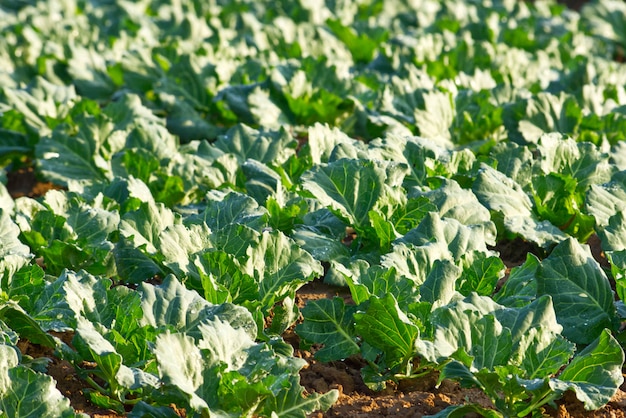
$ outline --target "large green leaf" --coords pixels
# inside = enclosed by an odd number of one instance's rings
[[[449,260],[437,260],[434,264],[426,279],[419,289],[421,300],[425,301],[437,306],[447,305],[456,294],[455,285],[457,280],[462,273],[462,269],[457,266]]]
[[[435,205],[441,218],[453,218],[465,225],[480,224],[490,223],[490,214],[488,209],[480,203],[474,194],[471,190],[462,189],[456,181],[445,179],[439,187],[422,195],[426,197]],[[490,242],[493,243],[495,238],[495,227],[493,231],[494,236]]]
[[[606,252],[621,251],[626,249],[626,211],[623,210],[610,217],[608,223],[597,232],[602,242],[602,249]]]
[[[148,202],[144,202],[136,211],[128,212],[122,216],[119,228],[121,234],[132,242],[137,247],[144,245],[148,254],[155,254],[160,247],[159,237],[162,231],[176,223],[177,219],[173,212],[160,203]]]
[[[525,262],[520,266],[512,268],[508,278],[501,289],[493,297],[496,302],[505,306],[518,307],[523,306],[535,299],[537,292],[536,272],[540,262],[535,255],[528,253]]]
[[[555,134],[541,136],[538,146],[540,154],[537,164],[543,173],[558,173],[564,176],[568,176],[577,180],[577,191],[585,192],[591,184],[604,184],[610,180],[613,169],[608,163],[608,155],[602,152],[593,144],[587,142],[579,143],[570,138],[565,138],[561,135]]]
[[[479,201],[492,212],[492,218],[497,223],[501,222],[504,227],[511,234],[518,235],[543,247],[550,247],[566,238],[565,234],[556,227],[546,220],[540,220],[532,213],[533,205],[527,194],[522,190],[521,186],[503,174],[486,165],[482,165],[473,186],[473,190]]]
[[[266,231],[262,235],[257,246],[248,250],[248,258],[246,269],[253,275],[259,284],[259,291],[261,303],[264,309],[268,309],[287,296],[294,297],[297,289],[305,283],[323,274],[323,269],[320,263],[314,259],[310,254],[299,248],[295,242],[279,231],[272,232]]]
[[[368,213],[376,204],[382,193],[383,185],[386,179],[385,172],[373,162],[364,160],[349,160],[345,159],[335,161],[324,166],[317,166],[302,175],[303,187],[317,198],[320,202],[334,211],[356,228],[359,232],[369,227],[369,220]]]
[[[457,282],[457,290],[462,294],[467,295],[471,292],[475,292],[481,295],[491,296],[494,291],[498,280],[505,276],[505,265],[499,257],[495,256],[489,256],[479,253],[474,253],[467,258],[474,259],[469,266],[464,269],[463,273]]]
[[[339,392],[335,389],[329,391],[323,394],[313,393],[309,394],[305,397],[305,389],[299,383],[299,377],[292,377],[289,381],[289,386],[275,397],[268,398],[265,404],[265,413],[270,413],[274,416],[289,418],[304,418],[315,411],[326,411],[336,402],[339,396]]]
[[[564,327],[563,335],[572,341],[581,344],[588,344],[595,340],[605,328],[613,329],[616,318],[615,308],[613,302],[613,293],[608,279],[600,266],[593,258],[588,247],[581,245],[571,237],[555,248],[549,257],[543,261],[537,272],[537,294],[542,295],[550,295],[553,299],[558,321]]]
[[[324,299],[309,302],[302,311],[304,322],[296,327],[296,331],[299,336],[312,343],[324,344],[324,347],[315,353],[315,358],[325,362],[344,359],[360,352],[354,325],[354,314],[356,310],[356,306],[346,306],[342,298]]]
[[[52,377],[35,371],[18,363],[16,348],[6,345],[0,345],[0,364],[4,364],[0,369],[0,410],[3,415],[8,417],[45,418],[87,416],[83,414],[77,415],[71,406],[69,400],[63,396],[56,387],[56,383]]]
[[[610,182],[600,185],[591,185],[587,194],[586,203],[588,213],[594,216],[599,225],[606,225],[611,217],[623,208],[623,203],[626,198],[626,171],[622,171],[615,174]]]
[[[77,95],[73,86],[62,86],[50,81],[40,76],[36,76],[28,79],[28,85],[20,88],[3,87],[2,92],[3,103],[7,104],[21,114],[23,119],[24,128],[30,130],[38,132],[38,135],[47,135],[54,126],[54,122],[57,118],[61,119],[66,115],[77,99]]]
[[[0,247],[0,272],[6,276],[10,277],[30,260],[31,256],[29,247],[25,245],[18,239],[19,229],[12,220],[8,212],[0,208],[0,240],[2,244]]]
[[[475,333],[474,328],[477,322],[483,317],[501,308],[489,298],[472,293],[471,295],[463,299],[453,299],[450,304],[441,306],[433,310],[431,316],[431,320],[435,329],[433,337],[436,350],[435,353],[438,357],[435,361],[442,361],[454,353],[463,350],[469,353],[475,344],[474,339],[481,336]],[[494,329],[498,334],[502,332],[502,326],[499,330]],[[508,339],[511,340],[510,329]]]
[[[116,351],[114,346],[96,330],[96,326],[88,321],[80,318],[72,344],[85,361],[94,361],[98,366],[94,369],[88,369],[84,372],[95,374],[106,382],[109,396],[115,401],[119,402],[124,393],[130,390],[153,389],[157,387],[159,383],[157,377],[138,369],[131,368],[123,364],[123,357]]]
[[[254,229],[259,229],[265,226],[265,218],[266,212],[252,197],[236,192],[227,192],[211,191],[207,196],[207,205],[199,214],[190,216],[185,219],[185,224],[194,223],[205,223],[212,231],[216,231],[225,227],[233,223],[242,224]]]
[[[102,180],[110,175],[98,160],[99,149],[108,134],[109,136],[113,128],[112,124],[92,122],[86,118],[86,132],[82,131],[76,136],[70,134],[70,127],[56,129],[51,135],[43,138],[36,147],[37,154],[41,162],[41,169],[49,179],[59,183],[65,185],[71,180],[92,179],[92,178]]]
[[[416,339],[419,335],[419,329],[399,308],[393,295],[389,294],[382,298],[371,296],[369,304],[364,312],[358,312],[354,314],[356,332],[370,344],[383,352],[385,364],[390,368],[403,367],[416,355],[414,345]]]
[[[580,108],[574,98],[563,93],[558,96],[547,92],[543,92],[526,101],[526,114],[523,120],[519,121],[519,130],[525,140],[531,143],[536,143],[543,133],[558,132],[569,135],[575,134],[582,118],[582,113]]]
[[[16,304],[10,302],[6,302],[0,305],[0,321],[2,321],[23,338],[33,343],[48,347],[55,347],[56,345],[54,340],[48,333],[44,332],[37,322],[20,307]]]
[[[43,330],[67,331],[75,328],[76,324],[76,316],[69,300],[68,302],[65,286],[68,279],[68,272],[66,271],[59,276],[56,280],[46,283],[43,289],[39,290],[33,295],[32,306],[28,313],[38,322]]]
[[[243,330],[222,319],[217,318],[204,322],[199,328],[199,341],[180,333],[175,334],[165,333],[158,337],[155,346],[155,355],[164,385],[164,392],[180,394],[194,411],[215,413],[219,416],[238,416],[255,413],[272,414],[281,413],[285,416],[302,416],[303,412],[318,409],[326,409],[336,400],[337,392],[333,390],[324,395],[315,394],[304,397],[297,372],[305,363],[301,360],[283,358],[274,349],[278,346],[255,343],[252,337]]]
[[[139,322],[143,325],[148,325],[158,328],[175,330],[197,335],[199,325],[205,320],[217,317],[226,320],[236,327],[245,329],[251,337],[256,337],[256,325],[249,313],[245,308],[231,304],[215,305],[210,304],[196,292],[185,288],[174,276],[168,275],[160,286],[154,286],[146,283],[142,283],[139,290],[142,296],[142,309],[144,316]]]
[[[202,385],[203,381],[202,371],[204,364],[200,350],[195,343],[193,338],[182,334],[173,334],[165,333],[157,337],[154,352],[158,365],[161,378],[165,384],[173,385],[177,387],[189,397],[189,403],[195,410],[199,411],[208,409],[207,402],[194,393]]]
[[[369,266],[367,262],[362,260],[351,264],[351,269],[349,270],[334,261],[331,266],[343,275],[349,287],[354,302],[358,305],[369,300],[371,296],[384,297],[388,294],[394,295],[401,310],[405,311],[410,304],[416,302],[420,298],[418,290],[413,280],[398,273],[395,268],[385,268],[378,265]]]
[[[551,387],[562,390],[571,389],[575,391],[577,398],[583,402],[588,410],[598,409],[608,403],[624,380],[621,370],[624,362],[624,352],[609,330],[604,329],[586,348],[576,355],[571,362],[558,377],[558,381],[551,380]]]
[[[253,159],[263,163],[269,163],[282,164],[295,152],[296,142],[293,138],[286,130],[282,129],[275,131],[256,130],[245,125],[237,125],[229,130],[215,142],[215,146],[219,149],[225,152],[234,154],[237,158],[240,164],[244,162],[248,159]]]
[[[435,213],[430,212],[417,227],[406,233],[403,237],[395,241],[399,244],[411,244],[428,254],[432,259],[423,269],[428,269],[437,258],[446,258],[457,262],[464,258],[466,264],[472,264],[475,255],[490,254],[486,244],[493,238],[491,234],[491,224],[467,226],[452,218],[441,218]],[[438,252],[444,257],[437,256]]]

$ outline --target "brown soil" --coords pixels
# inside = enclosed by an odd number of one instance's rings
[[[24,196],[33,197],[43,196],[48,190],[55,189],[61,189],[61,187],[50,182],[42,182],[37,179],[32,167],[22,168],[16,171],[11,171],[7,173],[7,189],[13,199]]]

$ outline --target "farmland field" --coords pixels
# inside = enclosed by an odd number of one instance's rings
[[[24,0],[0,3],[0,300],[0,417],[378,417],[382,416],[625,417],[624,352],[626,334],[626,2],[614,0],[578,2],[495,0],[329,0],[307,1]]]

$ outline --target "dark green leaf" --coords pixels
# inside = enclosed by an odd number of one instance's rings
[[[391,368],[405,366],[410,359],[415,355],[414,343],[419,334],[418,328],[404,313],[400,311],[393,295],[389,294],[382,298],[371,297],[366,312],[358,312],[354,314],[357,333],[363,337],[370,344],[384,352],[386,365]]]
[[[615,308],[613,304],[613,294],[608,279],[600,266],[593,258],[588,248],[580,245],[575,239],[570,238],[555,248],[549,257],[545,259],[537,271],[537,291],[540,296],[546,294],[552,297],[558,321],[564,327],[563,335],[575,343],[588,344],[597,338],[604,328],[612,328],[615,320]]]
[[[342,298],[336,297],[332,299],[323,299],[316,301],[309,301],[302,311],[304,322],[296,327],[296,332],[308,342],[313,343],[324,344],[324,347],[315,353],[315,357],[321,361],[326,362],[343,359],[360,352],[354,325],[354,315],[357,306],[346,306]]]

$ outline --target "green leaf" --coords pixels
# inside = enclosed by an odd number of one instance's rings
[[[525,307],[499,310],[495,312],[495,316],[503,325],[511,330],[513,348],[510,363],[522,366],[517,375],[528,379],[545,378],[558,372],[570,359],[574,354],[575,346],[572,342],[568,341],[561,335],[562,327],[558,324],[551,298],[543,295]]]
[[[613,42],[623,47],[626,46],[626,33],[621,23],[626,15],[626,9],[622,3],[618,2],[600,2],[586,5],[582,11],[582,19],[585,25],[593,35]]]
[[[3,158],[8,155],[9,156],[13,153],[26,154],[30,152],[32,153],[32,146],[29,145],[27,136],[19,132],[12,130],[0,128],[0,157]]]
[[[523,188],[529,183],[532,177],[533,157],[532,153],[528,147],[519,145],[513,142],[502,142],[493,147],[490,154],[497,162],[497,170],[513,180]]]
[[[5,292],[9,299],[19,304],[26,312],[32,312],[35,301],[41,293],[46,284],[44,278],[45,274],[42,268],[35,264],[33,265],[27,265],[23,267],[11,276],[6,275],[0,283],[0,287]]]
[[[386,268],[376,265],[370,266],[364,261],[352,263],[350,271],[334,262],[332,263],[332,267],[338,270],[344,276],[347,283],[350,288],[354,302],[358,305],[367,301],[372,296],[376,296],[382,298],[389,294],[394,295],[401,310],[405,311],[410,304],[419,300],[419,293],[414,281],[399,274],[394,267]]]
[[[310,192],[324,205],[328,207],[352,225],[359,231],[364,231],[369,225],[369,211],[373,209],[381,195],[386,176],[383,170],[373,162],[364,160],[353,160],[341,159],[324,166],[317,166],[302,175],[302,182],[303,188]]]
[[[198,347],[206,351],[203,355],[207,367],[212,367],[221,362],[226,365],[227,370],[234,370],[242,368],[247,360],[247,352],[251,347],[255,345],[254,337],[248,334],[246,329],[241,327],[233,328],[233,324],[219,318],[208,319],[198,326],[201,337]]]
[[[280,203],[284,205],[286,198],[286,192],[281,180],[280,175],[267,166],[254,160],[246,160],[242,166],[242,170],[247,179],[246,182],[246,192],[257,201],[260,205],[264,205],[270,196],[275,199]]]
[[[540,153],[538,164],[543,174],[556,173],[577,180],[577,192],[585,192],[593,184],[602,184],[609,181],[614,170],[608,163],[608,155],[604,153],[595,145],[587,142],[579,143],[570,138],[565,138],[561,135],[555,134],[548,134],[541,137],[537,148]]]
[[[613,328],[616,317],[612,291],[608,280],[602,269],[593,258],[588,247],[584,247],[573,239],[569,238],[555,248],[549,257],[543,261],[537,272],[537,294],[542,295],[550,295],[553,299],[558,321],[564,327],[563,335],[572,341],[579,344],[589,344],[598,337],[604,328]]]
[[[440,187],[420,195],[427,197],[436,208],[441,218],[452,218],[457,220],[464,225],[483,224],[490,223],[491,220],[489,210],[479,202],[474,193],[470,190],[462,189],[456,181],[448,179],[443,179]],[[495,243],[495,228],[493,228],[490,243]]]
[[[54,348],[56,344],[53,338],[48,333],[44,332],[35,320],[17,305],[9,302],[6,302],[0,305],[0,321],[2,321],[23,338],[33,343],[48,347]]]
[[[373,34],[374,38],[370,37],[367,33],[362,32],[360,33],[352,28],[342,25],[341,21],[337,19],[327,19],[326,24],[330,29],[349,49],[355,62],[360,63],[366,63],[372,60],[380,42],[385,40],[388,36],[386,31],[382,28],[377,28],[378,30]]]
[[[502,308],[490,298],[473,293],[463,299],[455,298],[449,304],[438,307],[432,311],[431,317],[431,321],[434,327],[434,332],[435,354],[439,357],[437,361],[443,361],[443,359],[462,349],[469,353],[473,346],[474,326],[481,318]]]
[[[120,279],[126,283],[137,284],[141,283],[153,277],[163,277],[165,274],[161,267],[141,250],[135,247],[128,239],[121,238],[117,243],[113,251],[116,264],[117,273]]]
[[[345,144],[351,146],[358,146],[358,141],[350,137],[338,128],[328,126],[328,124],[322,124],[318,122],[308,128],[308,147],[302,150],[309,152],[313,164],[318,165],[324,163],[328,163],[333,152],[339,144]]]
[[[360,348],[357,342],[353,316],[356,311],[356,306],[346,306],[342,298],[336,297],[332,299],[323,299],[316,301],[309,301],[302,311],[304,321],[296,327],[296,333],[310,343],[324,344],[323,348],[315,352],[315,357],[322,362],[341,360],[360,352]]]
[[[248,250],[249,258],[247,262],[248,270],[254,272],[254,277],[258,281],[260,299],[263,309],[268,309],[286,296],[295,297],[295,291],[306,282],[323,275],[323,269],[320,263],[314,259],[310,254],[298,247],[295,242],[279,231],[271,232],[267,231],[262,234],[257,246]]]
[[[415,245],[434,258],[424,267],[428,268],[437,259],[436,252],[443,254],[445,258],[458,261],[464,258],[467,263],[472,263],[474,254],[489,254],[487,247],[487,240],[490,240],[490,228],[483,225],[473,226],[467,226],[452,218],[441,218],[435,213],[430,212],[418,226],[396,241],[398,243],[407,243]]]
[[[172,329],[178,331],[182,331],[195,336],[198,331],[198,327],[204,320],[218,317],[228,321],[234,326],[244,328],[251,337],[255,337],[257,332],[256,325],[249,313],[245,308],[231,304],[211,305],[196,292],[185,288],[174,276],[168,275],[160,286],[155,286],[145,283],[141,284],[139,290],[142,296],[142,309],[144,316],[140,321],[140,325],[148,325],[158,328]]]
[[[498,280],[504,277],[506,267],[500,257],[494,256],[487,257],[483,254],[479,253],[472,256],[473,260],[469,266],[463,270],[463,272],[457,283],[457,289],[462,295],[467,295],[471,292],[475,292],[480,295],[490,296],[494,291]]]
[[[456,293],[455,289],[455,285],[462,272],[461,268],[457,266],[449,260],[436,260],[425,281],[419,288],[421,299],[434,305],[441,306],[448,304]]]
[[[620,211],[610,217],[608,223],[603,226],[598,233],[602,243],[602,249],[606,252],[614,252],[621,251],[626,249],[626,211]]]
[[[177,219],[173,212],[160,203],[148,202],[144,202],[137,211],[128,212],[122,216],[119,228],[121,235],[128,239],[137,247],[144,245],[148,254],[155,254],[160,247],[159,236],[163,230],[170,226],[174,225]]]
[[[245,225],[233,223],[226,226],[210,235],[212,247],[218,248],[227,253],[232,255],[237,258],[244,258],[257,247],[261,237],[261,233]],[[253,274],[250,267],[243,270],[249,274]]]
[[[540,218],[548,220],[554,225],[558,226],[561,230],[577,238],[584,243],[594,231],[595,220],[592,216],[582,213],[578,208],[583,207],[583,195],[576,191],[578,184],[576,180],[569,176],[556,173],[551,173],[547,175],[535,175],[532,180],[534,202],[536,211]]]
[[[537,288],[536,273],[540,263],[539,259],[535,255],[528,253],[525,262],[520,266],[512,268],[508,278],[499,292],[493,296],[494,300],[500,304],[512,307],[520,307],[526,305],[536,298],[537,292]]]
[[[551,380],[551,388],[556,389],[571,389],[575,391],[577,398],[585,404],[585,409],[590,410],[598,409],[608,403],[624,380],[621,370],[624,362],[624,352],[609,330],[604,329],[586,348],[576,355],[571,362],[558,377],[559,382]]]
[[[279,165],[285,162],[289,157],[295,153],[296,141],[286,130],[282,128],[276,131],[260,131],[241,124],[230,129],[214,143],[214,146],[227,153],[231,153],[235,155],[240,164],[244,162],[248,159],[253,159],[263,163],[272,163]]]
[[[234,256],[222,251],[207,251],[195,263],[200,273],[200,277],[204,291],[204,295],[206,300],[212,303],[222,303],[229,297],[231,302],[238,304],[244,304],[246,302],[259,300],[259,293],[258,284],[252,276],[243,272],[241,265]],[[218,300],[222,298],[226,298],[223,300]]]
[[[238,224],[245,225],[256,230],[263,228],[266,224],[265,217],[267,212],[263,207],[250,196],[235,192],[229,192],[211,191],[207,196],[207,205],[199,214],[190,216],[185,219],[185,224],[192,224],[204,223],[213,231],[217,231],[231,224]]]
[[[578,104],[574,98],[562,92],[557,96],[547,92],[541,92],[526,102],[526,114],[523,120],[519,120],[519,131],[527,142],[532,143],[537,143],[542,134],[546,133],[557,132],[564,134],[572,135],[576,133],[582,118],[582,112]]]
[[[195,269],[190,259],[192,255],[206,250],[211,247],[209,239],[210,231],[206,225],[189,225],[188,227],[180,224],[175,224],[168,227],[159,234],[160,255],[162,259],[161,263],[169,268],[179,277],[183,278],[193,276],[195,277]]]
[[[266,414],[272,414],[272,416],[291,418],[304,418],[315,411],[327,411],[337,400],[339,396],[339,392],[335,389],[329,391],[323,394],[313,393],[309,394],[305,397],[305,389],[299,383],[299,377],[292,377],[289,381],[289,386],[275,397],[271,397],[266,401],[264,410]]]
[[[417,226],[429,212],[436,211],[437,207],[426,196],[421,196],[414,198],[409,198],[405,205],[401,205],[395,209],[390,219],[389,219],[398,233],[405,234],[409,231]]]
[[[607,255],[609,262],[611,266],[611,273],[616,284],[616,292],[622,301],[626,300],[626,249],[620,251],[608,252]]]
[[[76,316],[67,299],[66,294],[65,284],[68,278],[67,274],[61,274],[57,279],[52,282],[46,284],[39,294],[34,297],[32,309],[28,312],[38,323],[43,330],[67,331],[75,328],[76,322]]]
[[[356,332],[366,341],[383,352],[385,364],[392,369],[397,367],[404,368],[416,353],[414,347],[415,341],[419,334],[419,329],[403,312],[399,310],[398,305],[393,295],[389,294],[382,298],[372,296],[369,301],[369,305],[364,312],[358,312],[354,314]]]
[[[317,260],[330,262],[345,259],[350,257],[350,251],[348,247],[341,242],[341,239],[334,238],[328,234],[324,234],[311,227],[305,228],[299,228],[294,231],[291,236],[298,245],[313,256]]]
[[[101,155],[103,143],[112,132],[114,126],[100,117],[85,116],[82,120],[78,118],[77,123],[84,128],[77,133],[73,133],[70,126],[61,126],[54,130],[51,135],[43,137],[36,146],[36,155],[39,159],[42,171],[48,179],[66,186],[70,180],[93,179],[103,180],[111,175],[110,169],[103,160]]]
[[[369,218],[378,238],[380,244],[380,248],[382,252],[388,252],[391,247],[391,242],[400,237],[400,236],[396,231],[392,223],[386,220],[376,211],[373,210],[368,213]]]
[[[133,409],[128,416],[130,418],[176,418],[180,416],[174,411],[174,409],[168,406],[154,406],[147,403],[143,401],[139,401],[133,408]]]
[[[114,411],[119,414],[125,413],[125,411],[123,403],[117,400],[113,399],[109,397],[104,394],[94,390],[86,389],[84,392],[88,400],[93,404],[101,408],[105,408]]]
[[[79,317],[76,332],[72,344],[83,357],[83,358],[94,361],[98,364],[102,379],[106,382],[115,390],[120,383],[116,378],[122,364],[122,357],[116,351],[112,344],[96,331],[93,324]]]
[[[0,345],[0,364],[4,364],[0,369],[0,410],[7,417],[45,418],[68,417],[73,417],[77,416],[70,403],[56,388],[56,383],[52,377],[34,371],[27,367],[17,364],[16,348],[5,345]],[[82,413],[80,417],[86,417]]]
[[[518,235],[544,248],[548,248],[565,239],[566,235],[548,221],[540,221],[532,212],[533,205],[527,194],[522,190],[521,186],[503,174],[488,166],[483,164],[477,176],[473,186],[473,190],[479,201],[491,211],[492,217],[497,223],[500,218],[503,225],[511,234]]]
[[[193,338],[179,333],[175,334],[165,333],[158,336],[154,348],[155,357],[158,363],[159,372],[164,383],[175,386],[188,396],[191,407],[198,411],[208,410],[208,406],[207,402],[198,396],[195,392],[203,383],[202,369],[204,364],[200,350],[196,345]]]
[[[35,76],[28,79],[28,85],[18,89],[14,89],[8,86],[2,88],[3,98],[3,103],[7,103],[11,109],[15,109],[23,116],[26,129],[37,132],[41,135],[47,135],[54,126],[57,119],[61,119],[75,103],[77,100],[77,95],[73,86],[61,86],[40,76]]]
[[[574,353],[575,349],[575,345],[559,335],[555,337],[548,343],[541,340],[545,338],[541,332],[533,332],[529,338],[536,339],[529,344],[531,348],[525,353],[520,367],[525,371],[524,376],[530,379],[543,378],[554,375],[570,360]]]
[[[0,242],[2,242],[2,246],[0,246],[0,274],[10,277],[29,261],[31,257],[30,248],[22,243],[18,238],[20,230],[11,219],[9,213],[0,208]]]
[[[478,370],[485,368],[492,371],[497,366],[505,365],[509,360],[511,356],[513,345],[510,328],[504,328],[494,315],[489,314],[484,316],[474,323],[472,327],[472,345],[469,354],[473,357],[472,366]]]
[[[594,216],[598,225],[606,225],[611,217],[623,209],[623,203],[626,198],[626,171],[622,171],[615,174],[610,182],[600,185],[591,185],[586,198],[586,205],[588,213]]]
[[[442,144],[447,145],[451,139],[450,129],[456,113],[454,100],[451,93],[436,90],[433,90],[423,93],[424,109],[418,108],[414,109],[415,124],[419,131],[420,136],[424,137]]]

